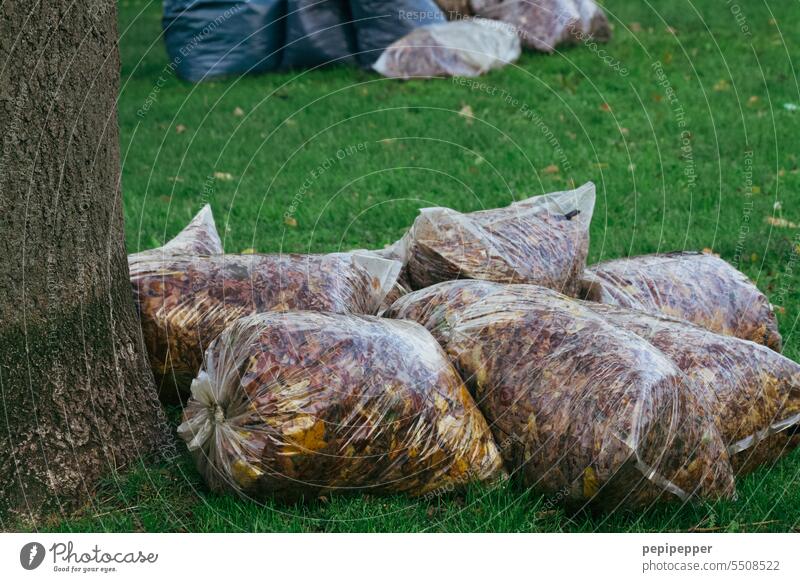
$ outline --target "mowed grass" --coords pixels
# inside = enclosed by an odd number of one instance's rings
[[[128,251],[152,248],[175,234],[205,202],[212,204],[227,252],[329,251],[359,247],[380,247],[400,237],[421,207],[439,205],[472,211],[594,180],[598,190],[590,262],[635,254],[686,249],[711,249],[747,273],[777,306],[788,357],[800,356],[795,328],[800,301],[797,227],[774,219],[800,224],[798,160],[800,97],[794,64],[799,55],[800,13],[792,0],[740,4],[740,21],[726,4],[713,0],[661,3],[607,0],[615,37],[599,54],[590,47],[572,47],[553,55],[525,54],[515,66],[483,76],[476,87],[447,80],[395,82],[353,68],[274,74],[190,86],[171,75],[160,35],[160,2],[124,1],[120,4],[122,91],[119,102]],[[73,516],[53,519],[48,528],[63,531],[665,531],[699,529],[711,531],[788,531],[800,529],[800,451],[739,481],[737,502],[653,506],[644,512],[568,513],[557,501],[528,490],[517,481],[492,489],[474,487],[425,501],[405,497],[335,496],[294,505],[250,502],[208,493],[186,454],[170,464],[137,468],[108,479],[91,504]]]

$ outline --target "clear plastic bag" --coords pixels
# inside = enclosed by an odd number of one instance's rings
[[[743,274],[721,259],[711,254],[679,252],[642,256],[609,261],[588,268],[582,278],[580,296],[592,301],[650,312],[657,312],[693,322],[715,332],[750,340],[780,351],[782,342],[774,313],[767,297]]]
[[[178,255],[211,255],[220,254],[224,251],[218,234],[210,205],[206,204],[180,233],[161,247],[128,255],[129,263],[147,259],[160,258]]]
[[[571,294],[578,291],[578,279],[584,268],[589,245],[589,229],[595,201],[595,186],[590,182],[574,190],[539,196],[514,203],[508,207],[464,214],[448,208],[424,208],[410,230],[395,250],[397,256],[403,257],[413,287],[418,289],[443,281],[460,278],[479,279],[507,283],[533,283]]]
[[[200,369],[204,350],[228,324],[243,316],[265,311],[314,310],[336,313],[354,313],[375,314],[397,277],[400,267],[399,263],[370,256],[339,253],[327,255],[223,255],[199,257],[180,256],[139,261],[131,268],[131,279],[150,361],[158,380],[165,376],[171,377],[178,392],[185,392]]]
[[[493,480],[503,475],[502,463],[489,429],[451,364],[429,333],[418,324],[376,318],[307,312],[264,313],[241,319],[230,326],[208,349],[205,368],[194,382],[179,433],[195,457],[199,470],[213,491],[233,491],[252,498],[313,496],[333,492],[403,492],[416,495],[449,490],[467,483]]]
[[[482,19],[469,19],[418,28],[389,46],[372,67],[379,73],[387,77],[404,79],[454,76],[474,77],[516,61],[521,53],[520,41],[513,29],[504,23]]]
[[[559,44],[574,40],[575,32],[581,30],[582,23],[581,12],[573,0],[472,0],[472,7],[476,16],[503,21],[511,25],[516,29],[524,47],[543,52],[553,52]]]
[[[800,365],[764,346],[734,337],[716,334],[688,322],[613,306],[586,303],[588,307],[612,323],[636,334],[650,342],[668,357],[698,385],[726,444],[736,473],[743,474],[758,466],[771,464],[797,446],[799,439],[792,434],[800,424]]]
[[[574,0],[576,6],[580,15],[581,22],[580,35],[578,35],[578,40],[586,40],[590,38],[595,41],[604,42],[608,42],[611,38],[612,34],[610,26],[606,15],[602,8],[593,0]]]
[[[477,404],[488,420],[510,471],[520,472],[528,485],[577,503],[589,503],[609,509],[645,505],[659,499],[724,498],[735,496],[733,473],[726,447],[698,387],[665,356],[643,338],[611,324],[582,304],[552,291],[531,285],[494,285],[486,282],[452,281],[409,294],[396,302],[386,315],[418,318],[440,341],[470,387]]]

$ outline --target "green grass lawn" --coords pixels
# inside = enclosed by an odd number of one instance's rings
[[[227,252],[323,251],[382,246],[400,237],[422,206],[441,205],[471,211],[593,180],[598,188],[590,261],[658,251],[710,248],[748,274],[777,306],[787,354],[797,360],[800,230],[794,225],[770,226],[768,217],[800,223],[798,159],[800,93],[793,63],[800,57],[800,13],[794,0],[732,4],[714,0],[658,2],[606,0],[616,37],[600,54],[590,47],[573,47],[553,55],[525,54],[516,65],[480,78],[476,87],[445,80],[398,83],[361,70],[341,69],[268,75],[191,86],[171,75],[160,35],[160,1],[121,1],[122,93],[119,100],[128,249],[132,252],[156,246],[179,231],[204,202],[212,204]],[[54,521],[50,529],[74,531],[666,531],[703,528],[715,531],[784,531],[800,529],[800,456],[800,451],[739,481],[737,502],[655,506],[643,514],[569,515],[556,501],[527,490],[516,481],[492,490],[474,488],[426,502],[402,497],[336,496],[299,505],[257,504],[208,493],[186,456],[169,465],[141,468],[107,481],[92,503],[76,515]],[[296,206],[288,223],[283,215]]]

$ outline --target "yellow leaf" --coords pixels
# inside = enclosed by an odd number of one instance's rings
[[[299,226],[297,221],[294,217],[290,216],[286,216],[285,218],[284,216],[284,224],[287,226],[291,227],[295,227]]]
[[[470,105],[464,105],[459,112],[459,115],[466,118],[467,125],[471,125],[473,123],[474,117],[473,111]]]

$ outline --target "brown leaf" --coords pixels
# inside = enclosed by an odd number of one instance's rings
[[[234,116],[241,117],[245,115],[245,111],[241,108],[237,106],[234,110],[233,113]]]
[[[459,115],[465,118],[467,125],[472,125],[474,118],[474,114],[472,109],[470,105],[465,105],[459,110]]]
[[[559,168],[556,164],[551,164],[544,168],[543,172],[546,174],[555,174],[559,172]]]
[[[291,227],[295,227],[299,226],[297,221],[294,217],[290,216],[286,216],[285,218],[284,216],[284,224],[287,226]]]
[[[175,126],[175,130],[177,134],[180,134],[185,132],[187,128],[186,126],[182,124],[179,124]]]

